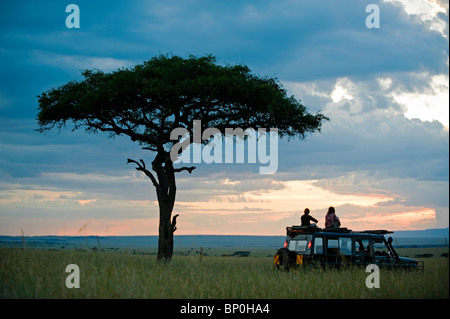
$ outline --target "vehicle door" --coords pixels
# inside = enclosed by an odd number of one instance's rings
[[[323,264],[324,262],[324,237],[322,236],[314,236],[314,242],[311,257],[311,261],[315,263]]]
[[[371,237],[373,250],[373,262],[378,265],[380,266],[384,266],[389,267],[394,266],[396,263],[395,257],[390,253],[390,250],[384,237],[380,236],[381,237]]]
[[[357,265],[366,265],[372,263],[373,259],[371,252],[370,254],[371,249],[370,247],[371,243],[370,242],[369,237],[355,237],[354,239],[353,237],[354,245],[354,264]]]
[[[298,265],[303,265],[304,263],[304,259],[306,258],[305,262],[308,262],[310,258],[311,253],[312,237],[311,235],[298,235],[293,238],[289,240],[287,247],[289,251],[294,252],[296,253],[295,258],[296,259],[291,261]]]
[[[354,258],[353,254],[354,248],[352,237],[342,236],[340,237],[339,238],[339,256],[338,260],[341,265],[348,266],[353,264]]]
[[[335,266],[348,265],[352,264],[353,260],[353,250],[354,250],[351,236],[324,236],[325,246],[324,263],[331,266]]]

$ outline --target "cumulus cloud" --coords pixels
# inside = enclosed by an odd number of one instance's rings
[[[281,171],[285,166],[290,168],[302,165],[310,166],[326,164],[329,168],[339,166],[350,170],[361,169],[369,169],[382,173],[428,180],[448,180],[448,168],[446,163],[448,155],[448,132],[440,122],[415,119],[408,119],[405,115],[408,109],[397,101],[399,94],[409,94],[402,88],[401,79],[406,75],[401,75],[382,78],[358,81],[347,78],[337,79],[334,84],[314,82],[314,91],[309,91],[312,83],[287,83],[287,88],[297,96],[302,97],[305,104],[321,105],[325,114],[331,118],[330,122],[325,124],[321,134],[311,136],[306,143],[280,145],[281,152],[291,152],[289,156],[282,156],[279,165]],[[427,96],[430,83],[426,83],[421,90],[417,87],[413,90],[414,94]],[[444,106],[439,108],[441,113],[440,120],[445,117]],[[427,116],[426,109],[421,110]],[[291,159],[297,159],[297,165]]]
[[[121,68],[133,66],[134,65],[133,61],[113,58],[111,57],[97,57],[77,55],[69,55],[57,54],[46,52],[38,51],[32,53],[32,59],[34,59],[34,64],[43,64],[64,69],[69,69],[78,72],[88,69],[98,69],[107,72]]]
[[[219,2],[211,2],[199,1],[187,3],[182,1],[155,3],[150,4],[136,16],[130,30],[135,38],[148,42],[151,48],[164,52],[204,54],[210,52],[218,56],[222,62],[246,63],[258,72],[271,75],[290,81],[301,81],[349,76],[357,76],[396,71],[412,71],[426,68],[435,72],[446,65],[448,52],[445,47],[448,42],[438,33],[430,35],[429,28],[420,21],[416,21],[400,6],[390,2],[374,1],[379,5],[382,22],[381,28],[376,30],[365,28],[366,3],[348,0],[336,2],[323,0],[317,1],[259,1],[257,5],[243,2],[226,5]],[[414,37],[404,36],[413,33]]]
[[[448,38],[448,14],[449,6],[448,1],[442,0],[383,0],[386,2],[390,2],[402,6],[405,11],[410,15],[411,15],[424,23],[430,30],[438,31],[443,35]]]
[[[125,164],[127,157],[151,161],[154,155],[123,138],[109,140],[106,135],[90,135],[70,130],[42,135],[35,132],[36,96],[45,90],[80,77],[80,70],[97,68],[105,71],[131,66],[160,53],[216,55],[220,63],[245,63],[257,74],[278,77],[289,93],[297,97],[314,112],[321,111],[330,118],[320,134],[313,134],[304,141],[280,141],[278,173],[269,176],[258,174],[259,164],[200,164],[193,174],[179,174],[177,181],[178,191],[175,209],[180,214],[180,233],[221,233],[250,234],[249,223],[257,228],[257,234],[277,234],[288,224],[298,223],[299,212],[308,206],[321,218],[328,205],[334,205],[348,225],[357,228],[369,227],[375,221],[400,229],[448,226],[448,159],[449,155],[448,110],[448,3],[439,0],[409,1],[404,0],[372,1],[380,7],[381,29],[367,29],[365,25],[367,3],[353,0],[283,1],[264,0],[257,3],[210,1],[184,1],[105,3],[80,0],[81,30],[65,29],[65,6],[51,1],[30,2],[25,6],[0,3],[1,20],[0,81],[0,177],[1,233],[25,225],[37,233],[37,224],[49,227],[59,233],[73,233],[89,221],[87,229],[104,233],[157,234],[158,210],[154,188],[146,177]]]

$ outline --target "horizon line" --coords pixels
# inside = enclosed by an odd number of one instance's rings
[[[151,234],[121,235],[109,235],[87,234],[65,235],[46,234],[48,235],[6,235],[0,234],[0,237],[51,237],[49,236],[56,237],[159,237],[159,234]],[[285,234],[281,235],[273,235],[265,234],[267,235],[233,234],[183,234],[179,235],[174,235],[174,237],[187,236],[236,236],[259,237],[269,237],[286,236]],[[448,230],[450,229],[447,225],[447,227],[437,228],[418,229],[406,230],[388,230],[394,232],[392,233],[401,232],[427,231],[430,230]],[[357,232],[362,230],[350,230]],[[375,230],[374,228],[369,230]]]

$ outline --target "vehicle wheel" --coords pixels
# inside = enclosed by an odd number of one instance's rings
[[[277,253],[279,256],[279,263],[278,268],[285,271],[289,271],[291,264],[291,260],[290,256],[291,254],[289,250],[285,248],[282,248],[278,250]]]

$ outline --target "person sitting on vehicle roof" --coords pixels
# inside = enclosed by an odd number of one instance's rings
[[[325,220],[325,227],[328,228],[339,228],[341,224],[339,218],[336,216],[334,207],[330,206],[326,215]]]
[[[313,217],[309,215],[310,211],[309,208],[305,208],[304,213],[305,214],[301,216],[301,226],[311,226],[311,223],[309,222],[314,221],[312,222],[316,223],[319,221]],[[315,224],[312,225],[315,226]]]

